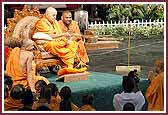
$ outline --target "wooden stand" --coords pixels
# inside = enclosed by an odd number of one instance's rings
[[[88,72],[83,72],[85,73],[81,73],[69,74],[63,75],[55,79],[58,80],[63,80],[63,82],[72,82],[76,81],[87,80],[89,75],[91,74]]]
[[[116,66],[116,71],[119,72],[127,72],[127,74],[130,70],[131,71],[137,70],[137,72],[140,72],[141,68],[142,67],[138,65],[135,65],[131,66]]]
[[[128,73],[130,71],[137,70],[139,72],[141,68],[141,66],[139,65],[131,65],[130,67],[130,57],[131,43],[130,39],[131,33],[131,24],[127,25],[129,26],[129,30],[128,41],[128,65],[124,66],[116,66],[116,71],[121,72],[127,72]]]

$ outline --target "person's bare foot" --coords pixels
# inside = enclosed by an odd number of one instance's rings
[[[80,68],[86,67],[86,68],[90,67],[88,65],[82,62],[81,62],[75,67],[79,69]]]

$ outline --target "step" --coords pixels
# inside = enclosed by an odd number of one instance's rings
[[[98,41],[95,43],[85,43],[86,50],[90,50],[103,49],[108,49],[111,48],[109,49],[114,48],[120,48],[118,47],[122,44],[121,43],[120,41]]]
[[[89,72],[84,72],[82,73],[68,74],[60,76],[57,78],[55,79],[58,80],[63,80],[63,82],[73,82],[78,81],[87,80],[90,74]]]

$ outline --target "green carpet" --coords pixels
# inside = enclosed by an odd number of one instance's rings
[[[88,79],[89,80],[73,82],[65,83],[61,81],[57,81],[55,80],[57,76],[52,74],[47,74],[48,78],[49,81],[56,84],[59,89],[59,90],[64,86],[68,86],[71,88],[72,92],[72,100],[76,105],[80,107],[82,103],[81,100],[84,95],[89,94],[93,95],[94,97],[94,104],[95,108],[99,111],[112,111],[114,110],[113,103],[113,98],[114,94],[119,93],[122,91],[121,82],[122,84],[122,76],[113,74],[104,73],[94,72],[90,72],[91,74]],[[143,91],[147,91],[146,90],[147,85],[144,85],[144,83],[146,84],[147,83],[145,79],[142,84],[142,82],[140,83],[140,87],[143,87]]]

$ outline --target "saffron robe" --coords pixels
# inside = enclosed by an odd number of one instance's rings
[[[78,46],[78,43],[75,41],[73,41],[69,44],[67,44],[67,40],[68,41],[65,37],[58,37],[57,39],[56,37],[54,41],[50,41],[46,42],[43,46],[45,50],[61,58],[61,59],[68,67],[69,68],[73,68],[74,62],[74,57],[75,57]],[[46,34],[58,34],[62,33],[62,32],[58,23],[56,20],[51,24],[45,16],[44,16],[38,21],[37,22],[35,26],[36,29],[34,30],[37,32],[42,32]],[[77,73],[80,72],[84,72],[84,70],[82,69],[79,70],[75,72]],[[67,72],[63,74],[67,74],[70,72],[66,71],[64,72]],[[63,69],[66,70],[66,68]]]
[[[49,83],[47,79],[44,77],[40,76],[36,76],[35,73],[35,66],[33,62],[32,61],[33,65],[32,63],[32,69],[31,74],[32,72],[32,78],[33,84],[29,84],[27,78],[27,73],[23,72],[20,65],[20,50],[21,52],[20,48],[16,47],[17,48],[14,48],[10,54],[6,67],[7,74],[12,77],[13,82],[13,86],[18,85],[16,84],[21,84],[26,88],[27,88],[31,85],[35,85],[35,83],[39,80],[44,80],[47,84]]]
[[[164,72],[163,72],[161,73],[160,73],[152,79],[150,84],[148,88],[147,89],[146,93],[146,97],[148,104],[148,111],[163,111],[164,109]]]
[[[78,110],[81,111],[96,111],[96,110],[93,106],[89,105],[84,105]]]
[[[51,96],[49,107],[52,111],[59,111],[59,107],[60,105],[61,99],[59,95],[58,94],[55,98],[55,96]]]
[[[21,100],[12,99],[10,96],[9,98],[5,99],[4,102],[4,110],[7,111],[16,111],[24,107],[24,106],[21,101]]]
[[[68,45],[67,43],[67,39],[63,37],[58,37],[60,38],[55,38],[55,40],[54,41],[50,41],[46,42],[43,46],[45,50],[61,58],[62,61],[67,65],[69,66],[67,67],[73,67],[75,54],[76,54],[77,46],[78,46],[77,42],[73,41],[72,43]],[[35,24],[36,30],[37,32],[41,32],[47,34],[60,34],[61,32],[61,30],[59,26],[57,21],[56,20],[51,24],[45,16],[43,16],[36,24],[36,26]]]
[[[58,22],[60,26],[62,32],[64,32],[64,33],[69,31],[75,34],[80,34],[80,30],[78,24],[78,22],[72,20],[71,24],[67,27],[63,22],[64,21],[60,20]],[[84,43],[82,39],[82,38],[80,38],[81,40],[78,41],[78,47],[77,52],[79,57],[82,62],[86,64],[88,61],[89,63],[89,59],[85,48]]]

